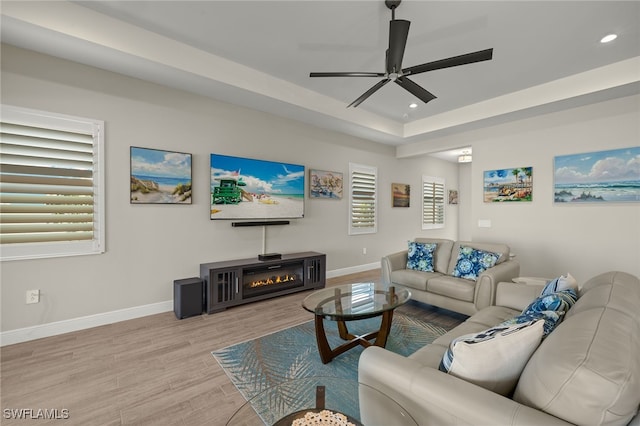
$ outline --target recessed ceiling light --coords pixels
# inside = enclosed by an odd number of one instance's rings
[[[599,41],[602,43],[607,43],[612,41],[616,39],[618,35],[614,34],[609,34],[605,36]]]
[[[416,103],[411,103],[409,106],[409,108],[415,109],[416,107],[417,109],[418,104]]]

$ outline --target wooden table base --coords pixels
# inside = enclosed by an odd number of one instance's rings
[[[347,342],[332,349],[329,345],[324,327],[324,319],[322,315],[315,315],[315,330],[319,352],[321,359],[324,364],[330,362],[333,358],[358,345],[368,347],[373,345],[381,347],[385,347],[390,330],[393,316],[393,310],[388,310],[381,313],[382,319],[380,329],[363,335],[357,336],[350,333],[349,332],[345,321],[339,320],[337,322],[340,337]],[[374,344],[368,341],[375,338]]]

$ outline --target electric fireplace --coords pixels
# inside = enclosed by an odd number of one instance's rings
[[[200,264],[200,276],[204,284],[207,313],[219,312],[233,306],[301,291],[321,288],[325,286],[326,257],[323,253],[311,252],[283,254],[279,259],[260,260],[257,258],[223,261]]]
[[[273,265],[267,265],[259,267],[245,269],[243,272],[243,294],[245,298],[254,297],[260,295],[292,288],[304,285],[303,278],[303,265],[299,262],[294,263],[280,263]]]

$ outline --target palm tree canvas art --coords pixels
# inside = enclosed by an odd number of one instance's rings
[[[533,174],[532,167],[520,167],[507,169],[493,170],[484,172],[484,202],[528,202],[532,201],[533,187]]]

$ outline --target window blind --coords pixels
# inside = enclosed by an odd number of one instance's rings
[[[100,213],[103,202],[98,202],[98,196],[102,196],[96,173],[98,152],[97,137],[101,130],[99,123],[79,121],[74,119],[3,107],[3,114],[0,124],[0,244],[2,244],[3,258],[12,257],[11,253],[18,257],[45,257],[53,255],[74,254],[101,251],[102,239]],[[67,243],[52,246],[47,243]]]
[[[377,191],[377,169],[374,167],[350,164],[350,219],[349,234],[375,233],[377,229],[376,195]]]
[[[445,221],[445,182],[443,178],[423,176],[422,187],[423,191],[422,216],[422,229],[426,229],[443,228]]]

